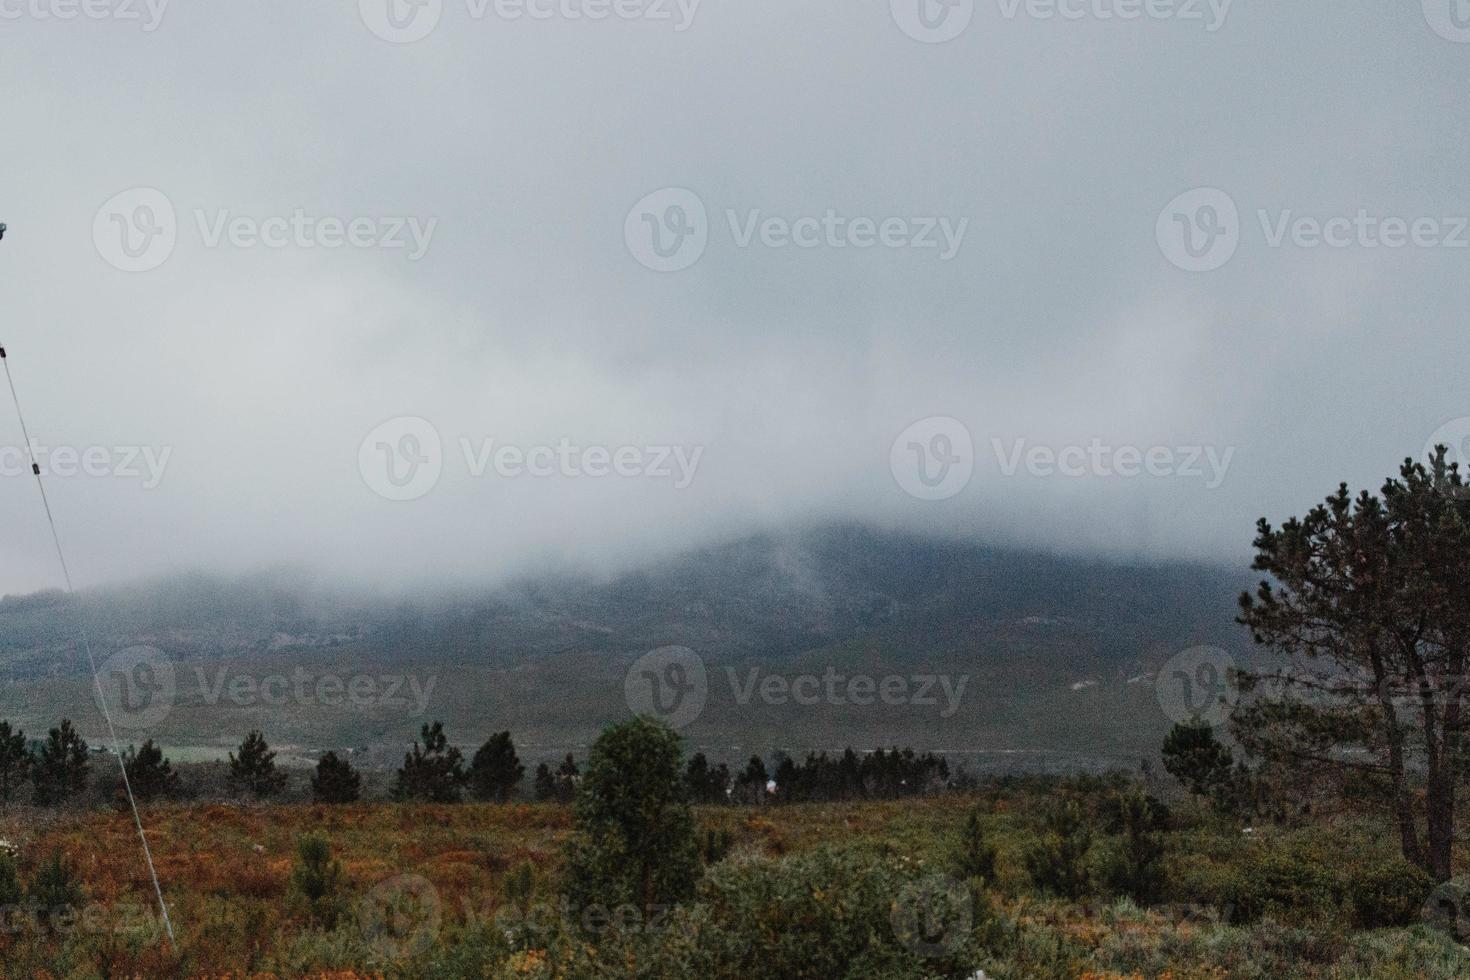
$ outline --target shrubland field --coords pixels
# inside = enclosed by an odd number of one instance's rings
[[[1470,975],[1470,952],[1453,940],[1456,922],[1426,922],[1427,879],[1405,866],[1379,826],[1344,813],[1314,816],[1311,826],[1241,827],[1187,801],[1174,806],[1157,826],[1158,861],[1129,875],[1130,825],[1118,817],[1118,800],[1134,795],[1122,779],[998,781],[977,792],[889,802],[703,807],[695,811],[705,868],[694,899],[646,918],[639,910],[571,905],[562,887],[565,847],[573,822],[572,808],[556,804],[154,805],[143,813],[177,935],[174,950],[164,942],[130,815],[120,810],[37,811],[15,806],[0,816],[0,834],[13,848],[26,894],[64,895],[65,910],[11,904],[0,943],[0,962],[9,977],[381,977],[912,978],[1326,978],[1449,978]],[[314,878],[303,871],[302,840],[325,838],[333,860]],[[1057,835],[1059,807],[1076,818],[1064,838]],[[1038,854],[1053,880],[1038,882],[1032,866]]]

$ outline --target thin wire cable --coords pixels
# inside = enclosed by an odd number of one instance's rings
[[[130,783],[125,762],[90,644],[89,636],[79,597],[74,589],[59,534],[39,468],[35,460],[28,430],[4,348],[0,346],[0,362],[3,366],[33,474],[38,487],[68,595],[73,598],[77,612],[80,635],[114,752],[119,762],[122,778],[159,906],[171,951],[175,945],[173,929],[140,814]]]

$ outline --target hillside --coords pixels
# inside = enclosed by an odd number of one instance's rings
[[[456,742],[474,743],[493,729],[511,728],[535,758],[578,749],[604,724],[629,713],[623,685],[629,664],[648,650],[675,644],[696,652],[708,669],[708,702],[684,733],[713,756],[736,758],[754,751],[900,743],[973,756],[978,768],[1086,766],[1150,753],[1167,724],[1148,676],[1178,650],[1205,643],[1244,653],[1232,605],[1249,577],[1193,565],[1130,566],[954,544],[839,525],[792,536],[744,539],[606,580],[551,577],[523,580],[492,590],[413,600],[330,588],[301,574],[278,573],[234,580],[197,576],[133,585],[87,595],[84,606],[99,660],[133,645],[152,645],[170,659],[178,682],[175,703],[152,734],[183,749],[224,750],[248,727],[263,727],[286,748],[360,747],[390,762],[428,717],[442,718]],[[63,595],[41,594],[0,599],[1,712],[36,730],[69,713],[94,739],[101,730],[75,633],[75,611]],[[828,675],[907,678],[912,693],[927,682],[937,704],[802,704],[763,695],[762,683]],[[314,696],[231,698],[231,683],[253,684],[299,671],[375,679],[375,699],[334,705]],[[378,703],[395,678],[404,704]]]

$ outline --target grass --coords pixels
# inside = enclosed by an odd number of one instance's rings
[[[669,956],[661,974],[637,973],[636,961],[653,970],[649,948],[632,945],[617,973],[575,962],[588,951],[567,940],[555,888],[562,846],[571,826],[570,808],[553,805],[296,805],[164,804],[147,809],[145,820],[177,934],[176,952],[160,941],[153,898],[130,816],[114,810],[44,811],[13,807],[0,813],[0,836],[16,844],[23,879],[56,850],[66,858],[84,889],[85,914],[70,928],[49,930],[21,920],[0,932],[0,963],[8,976],[77,977],[165,976],[478,977],[685,976],[667,964],[685,956],[679,945],[710,934],[698,914],[672,918],[666,931],[645,937]],[[963,818],[978,807],[999,851],[995,880],[985,883],[984,941],[970,966],[994,978],[1073,977],[1105,978],[1454,977],[1470,975],[1470,952],[1428,926],[1372,931],[1354,930],[1342,898],[1325,885],[1311,908],[1273,908],[1247,924],[1229,925],[1220,909],[1219,880],[1265,856],[1323,864],[1330,877],[1349,873],[1357,863],[1393,856],[1390,843],[1361,820],[1338,819],[1326,826],[1260,829],[1253,840],[1201,813],[1184,813],[1168,839],[1169,895],[1158,908],[1140,908],[1128,899],[1102,894],[1073,903],[1036,893],[1021,862],[1051,791],[1032,783],[965,797],[761,808],[702,808],[701,827],[727,829],[734,839],[730,868],[784,862],[831,850],[915,876],[946,873]],[[331,925],[311,921],[290,885],[299,839],[310,833],[324,834],[342,868],[342,915]],[[508,936],[504,921],[521,922],[532,907],[554,920],[549,927]],[[724,974],[709,969],[687,975],[716,980]],[[624,940],[608,931],[608,947]]]

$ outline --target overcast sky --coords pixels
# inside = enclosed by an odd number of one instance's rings
[[[377,582],[480,581],[550,560],[607,568],[757,529],[842,518],[1086,553],[1244,560],[1256,517],[1298,514],[1343,480],[1374,486],[1446,424],[1469,416],[1470,38],[1443,3],[1075,2],[824,0],[526,0],[543,17],[473,0],[212,3],[129,0],[0,0],[0,331],[37,444],[76,452],[42,460],[76,577],[87,584],[200,567],[231,571],[284,562]],[[27,591],[60,581],[9,401],[0,411],[0,591]]]

